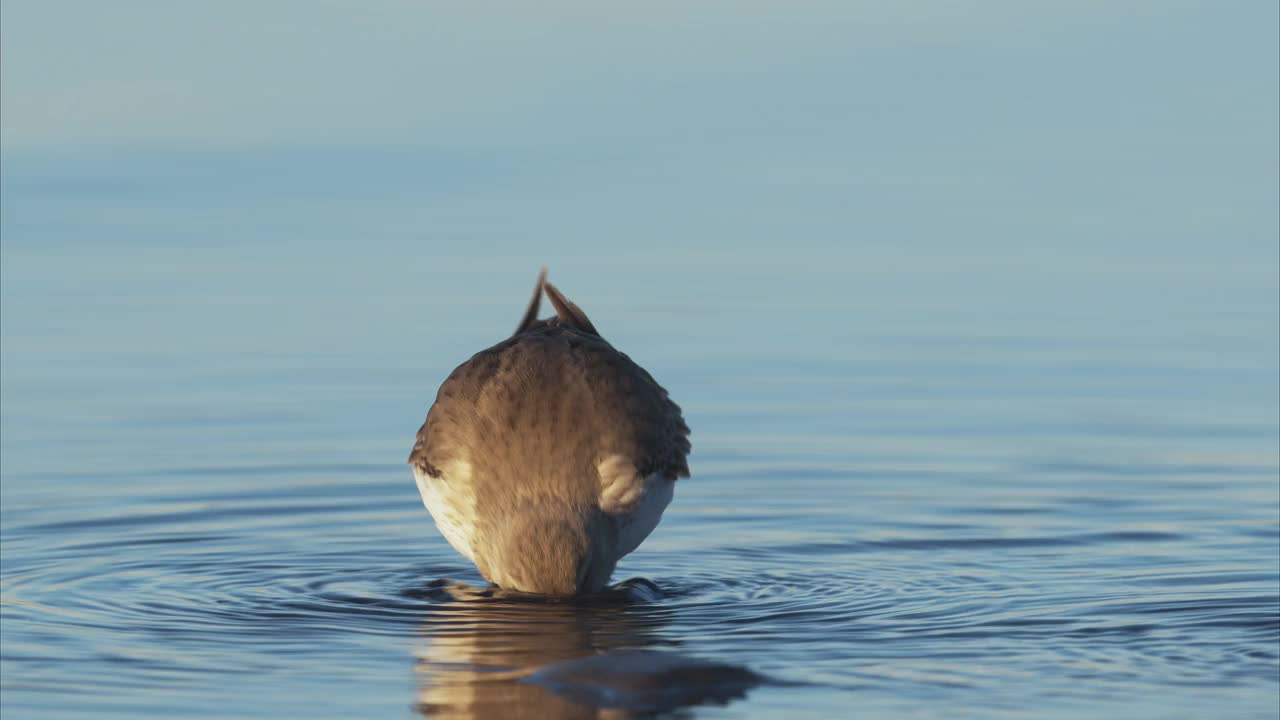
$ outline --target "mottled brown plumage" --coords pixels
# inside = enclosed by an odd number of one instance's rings
[[[655,506],[659,517],[676,478],[688,476],[689,431],[680,410],[652,376],[602,338],[583,311],[545,281],[545,270],[515,335],[463,362],[443,383],[410,455],[424,500],[451,543],[471,559],[490,582],[512,589],[559,594],[599,590],[606,584],[616,562],[649,532],[642,529]],[[536,320],[541,293],[546,292],[558,316]]]

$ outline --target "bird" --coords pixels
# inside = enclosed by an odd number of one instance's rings
[[[512,336],[476,354],[456,368],[440,386],[408,459],[426,509],[449,544],[473,563],[484,578],[500,588],[521,593],[564,596],[596,593],[605,589],[619,560],[637,548],[653,532],[673,497],[676,480],[689,477],[690,431],[680,408],[649,373],[603,338],[586,313],[551,284],[543,267],[523,316]],[[556,312],[553,317],[537,318],[544,293]]]

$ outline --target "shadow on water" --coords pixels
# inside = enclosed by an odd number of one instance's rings
[[[663,597],[661,588],[645,580],[634,578],[588,598],[549,598],[510,593],[495,588],[477,589],[460,582],[438,581],[411,594],[434,602],[419,630],[423,642],[416,651],[419,688],[416,709],[425,717],[458,718],[613,718],[644,717],[701,704],[727,704],[768,680],[744,667],[690,657],[673,649],[679,644],[664,634],[666,622],[654,604]]]

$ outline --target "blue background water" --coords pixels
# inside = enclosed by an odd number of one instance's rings
[[[708,3],[621,12],[557,5],[537,14],[493,6],[464,13],[412,5],[194,6],[4,4],[0,465],[0,707],[6,717],[510,716],[592,716],[595,711],[502,673],[610,649],[647,647],[742,665],[783,681],[695,717],[1274,717],[1280,695],[1280,266],[1277,11],[1274,3],[1085,3],[1034,11],[1015,4],[912,4],[912,9]],[[403,461],[440,380],[465,357],[511,332],[541,264],[613,342],[648,368],[682,405],[694,433],[693,478],[681,482],[663,524],[615,576],[648,578],[659,590],[626,604],[515,604],[441,582],[484,583],[433,529]]]

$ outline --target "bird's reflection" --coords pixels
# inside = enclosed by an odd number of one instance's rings
[[[461,583],[440,584],[427,590],[435,606],[420,626],[422,641],[416,652],[419,683],[417,710],[424,716],[438,718],[631,718],[626,710],[600,708],[568,700],[536,683],[524,681],[530,673],[549,664],[624,649],[671,647],[674,643],[662,636],[663,612],[645,601],[657,593],[656,587],[644,581],[629,581],[587,600],[557,600],[512,594],[496,589],[476,589]]]

